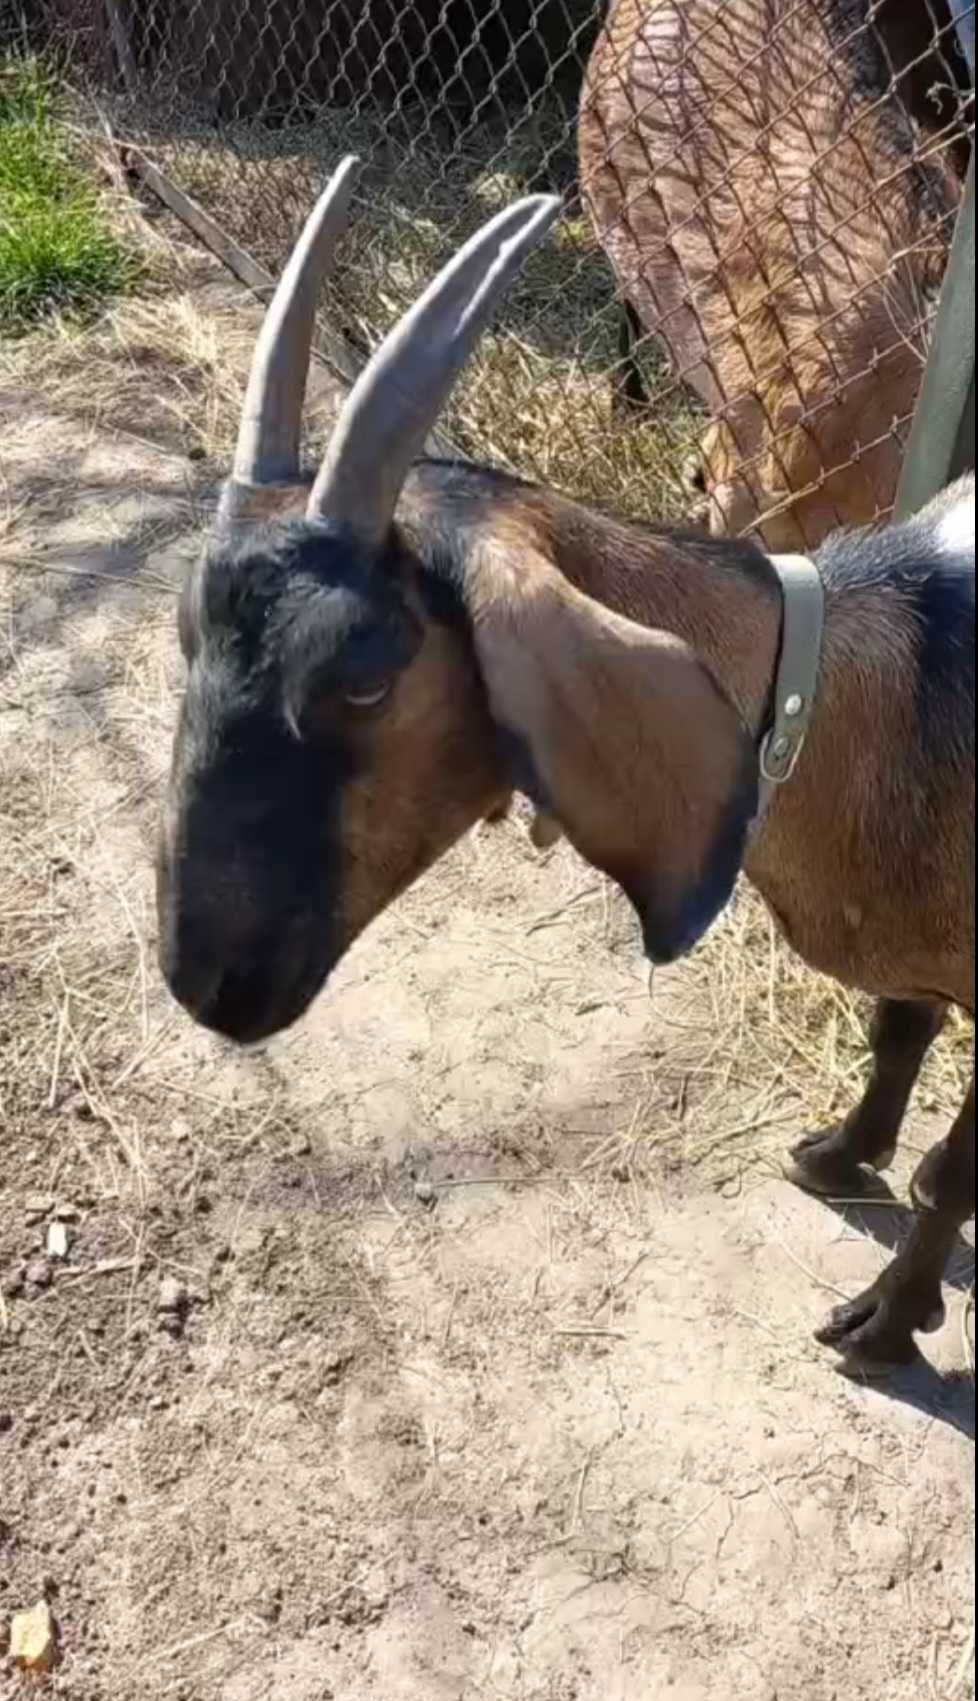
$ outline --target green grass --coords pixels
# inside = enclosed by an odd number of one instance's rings
[[[19,55],[0,56],[0,333],[13,334],[27,329],[48,313],[88,311],[127,284],[134,270],[130,256],[108,227],[103,206],[72,158],[68,136],[59,123],[55,83],[37,59]]]

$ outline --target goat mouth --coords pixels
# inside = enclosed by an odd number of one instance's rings
[[[257,970],[246,974],[228,972],[221,977],[207,999],[188,1009],[198,1024],[236,1047],[252,1049],[263,1045],[296,1024],[307,1012],[328,979],[331,964],[309,969],[289,984],[276,983],[275,977]]]

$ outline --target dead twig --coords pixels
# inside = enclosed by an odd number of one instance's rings
[[[40,574],[52,573],[57,575],[103,582],[124,588],[133,587],[157,594],[164,594],[174,597],[179,596],[179,587],[170,584],[160,576],[145,573],[133,574],[111,574],[91,569],[25,558],[20,558],[7,563],[15,570],[34,572]]]
[[[632,1338],[627,1333],[607,1328],[593,1327],[565,1327],[555,1328],[552,1332],[556,1337],[577,1338],[602,1338],[626,1341]]]
[[[798,1257],[780,1238],[775,1237],[774,1243],[795,1266],[802,1273],[815,1285],[832,1294],[843,1301],[848,1303],[850,1296],[842,1289],[821,1277]]]

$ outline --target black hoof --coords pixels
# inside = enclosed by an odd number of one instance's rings
[[[915,1362],[919,1356],[912,1327],[898,1315],[895,1301],[877,1288],[870,1288],[854,1300],[833,1309],[825,1323],[814,1335],[818,1342],[839,1352],[843,1360],[841,1368],[846,1374],[874,1378],[885,1377]],[[938,1327],[943,1319],[943,1309],[938,1305],[919,1327],[926,1328]]]
[[[892,1159],[892,1152],[884,1153],[871,1171],[852,1158],[848,1149],[849,1140],[844,1126],[804,1137],[791,1151],[791,1162],[785,1170],[788,1179],[807,1191],[824,1196],[846,1197],[865,1193],[870,1187],[876,1168],[885,1168]]]

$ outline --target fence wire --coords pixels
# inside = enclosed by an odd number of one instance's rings
[[[643,517],[706,517],[716,530],[748,531],[759,523],[770,548],[811,547],[836,524],[875,520],[892,507],[973,142],[974,0],[612,0],[236,0],[43,0],[43,30],[72,54],[76,75],[98,90],[117,134],[138,143],[250,253],[277,273],[325,177],[346,151],[366,161],[351,230],[323,310],[327,322],[365,355],[459,244],[489,214],[530,190],[558,190],[566,213],[550,245],[532,258],[456,393],[443,427],[462,451]]]

